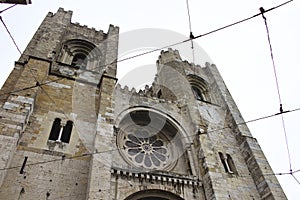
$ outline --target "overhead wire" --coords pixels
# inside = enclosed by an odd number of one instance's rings
[[[191,39],[191,43],[192,57],[192,62],[195,64],[195,54],[193,41],[194,37],[192,31],[191,17],[190,12],[189,4],[189,0],[186,0],[186,4],[188,17],[189,31],[190,31],[189,38]],[[195,66],[194,67],[194,74],[195,72]]]
[[[188,42],[188,41],[197,39],[211,34],[222,30],[233,26],[247,21],[252,19],[261,15],[261,13],[258,13],[252,16],[238,21],[230,24],[213,30],[197,36],[194,36],[192,40],[191,38],[181,41],[171,44],[158,48],[131,56],[121,59],[119,59],[103,65],[100,67],[103,67],[108,66],[113,64],[122,62],[133,59],[134,58],[142,56],[159,51],[181,44]],[[286,2],[273,7],[269,9],[265,10],[265,13],[269,12],[273,10],[283,6],[293,1],[294,0],[290,0]],[[91,70],[95,69],[97,68],[93,68]]]
[[[265,12],[264,8],[262,7],[261,6],[260,10],[262,17],[264,20],[264,22],[266,30],[269,47],[270,54],[272,62],[274,76],[275,78],[277,92],[279,103],[279,111],[282,112],[283,112],[283,108],[282,101],[280,93],[278,78],[277,73],[276,67],[274,59],[273,51],[271,43],[269,28],[268,26],[267,19],[264,14]],[[292,171],[292,167],[291,156],[289,148],[287,132],[286,130],[285,123],[283,115],[281,115],[281,118],[284,135],[285,141],[288,157],[289,163],[289,167],[290,171]]]
[[[237,126],[238,126],[251,123],[262,120],[274,117],[278,115],[283,115],[281,114],[289,113],[297,111],[300,111],[300,107],[298,108],[286,111],[273,114],[264,116],[262,117],[257,118],[250,120],[235,124]],[[230,126],[224,126],[224,127],[216,129],[206,131],[205,133],[198,133],[183,137],[181,138],[188,138],[200,135],[201,134],[213,133],[214,132],[223,130],[227,129],[231,129],[234,127]],[[212,147],[213,148],[218,142],[220,137],[219,136],[218,139]],[[222,132],[220,132],[219,135],[222,134]]]
[[[114,149],[101,151],[97,151],[92,153],[85,153],[80,155],[70,156],[71,157],[65,156],[61,156],[61,158],[54,159],[46,161],[43,161],[31,163],[27,163],[26,166],[42,165],[45,164],[49,163],[62,161],[66,160],[70,160],[84,157],[89,156],[95,155],[98,154],[106,153],[119,150],[119,149],[123,149],[121,148],[116,148]],[[22,165],[17,165],[19,166],[8,167],[4,168],[0,168],[0,171],[6,170],[15,169],[22,167]]]
[[[0,20],[5,28],[7,32],[12,40],[19,53],[22,54],[15,40],[12,35],[8,29],[8,28],[3,20],[2,16],[0,16]]]
[[[238,24],[249,20],[260,15],[262,13],[260,13],[244,19],[222,27],[200,35],[191,37],[187,40],[186,40],[172,44],[146,52],[115,61],[111,63],[104,65],[107,66],[116,63],[117,63],[131,59],[151,53],[161,50],[184,43],[188,41],[194,42],[192,40],[197,39],[224,29]],[[257,121],[278,115],[281,115],[288,112],[291,112],[300,110],[300,108],[298,108],[293,110],[287,111],[279,110],[282,112],[271,115],[251,120],[237,124],[236,125],[246,124],[249,123]],[[43,83],[38,83],[38,85],[32,86],[17,90],[13,91],[9,93],[0,94],[0,96],[14,93],[22,91],[36,87],[48,84],[49,83],[63,79],[63,78],[59,79],[56,79],[56,80]],[[0,15],[0,18],[2,22],[10,36],[19,52],[20,54],[21,52],[14,39],[7,28],[3,20]],[[294,0],[291,0],[271,8],[264,11],[264,13],[271,11],[293,1]],[[79,157],[91,155],[99,153],[104,153],[107,151],[102,151],[104,152],[99,152],[88,154],[83,154],[79,156],[67,157],[65,158],[68,159],[74,159],[77,157]],[[41,164],[45,164],[50,162],[54,162],[60,160],[61,162],[61,159],[57,159],[53,160],[41,162],[28,164],[27,165]],[[191,34],[191,28],[190,15],[188,5],[188,0],[187,1],[187,6],[189,18],[190,32]],[[5,168],[0,169],[0,170],[4,170],[16,168],[22,166],[15,166],[17,167]],[[300,170],[292,171],[291,170],[291,166],[290,168],[290,172],[289,174],[298,172]],[[110,151],[114,151],[118,149],[112,149],[114,150],[108,150]],[[298,183],[300,182],[293,176]],[[229,126],[222,129],[230,128]],[[0,13],[4,11],[9,9],[9,8],[0,12]],[[218,130],[213,130],[209,132],[216,131]],[[279,95],[279,97],[281,103],[281,99]],[[280,175],[285,175],[283,174],[277,174]],[[277,85],[279,85],[278,82]]]
[[[147,54],[164,49],[170,47],[183,43],[187,42],[187,41],[199,38],[213,33],[224,29],[232,26],[249,20],[260,15],[262,13],[258,13],[260,14],[257,14],[247,18],[228,25],[211,31],[197,36],[192,39],[190,37],[190,39],[179,42],[159,48],[146,52],[129,57],[115,61],[105,65],[106,66],[119,62],[125,61],[137,57]],[[64,78],[59,78],[61,79],[56,79],[56,80],[43,83],[41,83],[38,85],[25,88],[13,91],[9,93],[0,94],[0,96],[3,95],[5,95],[17,92],[27,90],[25,89],[29,89],[40,86],[63,79]],[[259,118],[245,122],[236,125],[238,125],[248,123],[271,117],[272,117],[279,114],[284,114],[282,113],[275,113],[277,114],[267,116],[265,117]],[[288,1],[279,5],[266,10],[263,12],[265,13],[280,7],[288,3],[292,2],[292,0]],[[221,130],[230,127],[225,127],[225,128],[214,130],[213,131]],[[293,111],[300,110],[298,109],[294,109]],[[284,113],[288,112],[292,112],[290,111],[285,111]]]
[[[2,17],[1,15],[0,18],[0,19],[7,32],[12,40],[19,53],[22,54],[15,40],[9,30]],[[5,9],[0,11],[0,13],[1,13],[10,9],[17,5],[18,4],[15,4]]]
[[[0,11],[0,14],[12,8],[18,4],[14,4],[14,5],[8,7]]]
[[[12,94],[24,91],[26,90],[35,88],[40,86],[47,85],[51,83],[54,83],[59,81],[65,78],[63,77],[50,81],[48,81],[41,83],[38,84],[40,85],[35,84],[35,85],[19,89],[14,90],[14,91],[2,93],[0,93],[0,97],[6,95]]]
[[[96,151],[92,153],[86,153],[79,155],[67,157],[67,156],[63,157],[59,159],[55,159],[47,161],[43,161],[34,163],[29,163],[25,165],[27,166],[38,165],[43,164],[60,161],[67,159],[74,159],[89,156],[97,154],[105,153],[120,150],[125,148],[114,148],[116,149],[112,149],[103,151]],[[300,106],[299,108],[293,109],[287,112],[281,113],[277,113],[272,115],[268,115],[263,117],[261,117],[251,120],[236,124],[237,126],[241,125],[258,121],[272,117],[274,117],[280,114],[288,113],[298,111],[300,110]],[[228,126],[218,129],[216,129],[212,130],[206,132],[209,133],[226,129],[231,128],[233,128]],[[21,166],[21,165],[19,166],[10,167],[4,168],[0,168],[0,172],[2,170],[7,170],[11,169],[20,168]],[[187,137],[190,137],[195,136],[200,134],[195,134],[193,135]],[[186,137],[182,137],[180,138],[184,138]],[[299,170],[295,171],[298,172]]]
[[[92,70],[93,70],[99,67],[107,67],[111,65],[129,60],[152,53],[163,50],[167,48],[173,47],[178,45],[181,44],[188,42],[188,41],[198,39],[198,38],[206,36],[216,32],[230,27],[241,23],[247,21],[260,15],[262,13],[259,13],[244,19],[219,28],[213,30],[197,36],[192,39],[190,38],[186,40],[181,41],[171,44],[158,48],[148,51],[131,56],[121,59],[117,59],[117,60],[91,69]],[[279,5],[273,7],[264,11],[264,13],[266,13],[285,5],[293,1],[294,0],[289,0],[291,1],[288,1]],[[24,89],[26,89],[25,87]],[[0,95],[1,97],[1,93]]]

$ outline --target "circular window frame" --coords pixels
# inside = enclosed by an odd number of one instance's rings
[[[181,138],[181,132],[176,125],[175,125],[168,119],[164,116],[160,115],[156,113],[159,117],[165,118],[166,122],[165,122],[169,128],[172,127],[173,131],[176,130],[176,133],[174,135],[170,136],[171,135],[165,127],[158,131],[155,127],[148,126],[144,124],[143,125],[135,124],[131,117],[129,121],[125,119],[131,116],[131,112],[127,112],[127,114],[123,116],[118,125],[118,130],[116,140],[117,145],[119,152],[122,157],[128,164],[137,168],[143,169],[147,171],[152,170],[172,170],[176,166],[179,156],[180,149],[183,149],[183,141],[180,141],[180,147],[178,147],[178,139]],[[159,140],[163,141],[163,145],[161,147],[166,150],[166,160],[161,162],[161,164],[157,165],[154,164],[153,159],[151,166],[147,165],[143,163],[136,162],[134,159],[135,155],[129,155],[128,150],[125,143],[127,141],[128,135],[135,133],[134,131],[139,129],[139,130],[143,129],[149,133],[150,137],[155,135]],[[149,110],[139,110],[136,112],[142,111],[150,112]],[[176,139],[175,143],[172,139]],[[142,143],[137,145],[141,145]]]

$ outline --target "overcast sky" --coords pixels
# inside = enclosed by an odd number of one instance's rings
[[[275,81],[266,32],[263,19],[259,17],[235,26],[195,40],[196,45],[200,46],[209,55],[210,59],[196,52],[195,57],[196,64],[201,64],[208,61],[216,64],[227,86],[246,121],[273,114],[279,113],[279,104]],[[180,35],[187,38],[189,34],[188,18],[185,0],[158,0],[144,1],[140,0],[104,1],[94,0],[84,1],[66,0],[62,1],[52,0],[33,0],[33,4],[25,6],[17,6],[2,13],[1,16],[22,52],[48,12],[57,12],[59,7],[73,11],[72,22],[78,22],[83,25],[107,31],[109,24],[119,25],[121,37],[127,34],[134,35],[141,29],[150,28],[157,30],[171,31],[175,38]],[[300,108],[299,74],[300,70],[299,62],[300,42],[300,5],[299,1],[294,1],[282,7],[265,14],[268,22],[279,84],[280,93],[284,110],[289,110]],[[218,0],[203,1],[195,0],[189,0],[192,30],[194,35],[199,35],[248,17],[258,13],[261,6],[267,9],[285,2],[281,0],[253,0],[249,1],[233,0],[222,1]],[[248,124],[253,136],[256,137],[275,173],[282,173],[289,172],[289,162],[281,117],[277,116]],[[292,170],[300,170],[300,137],[298,124],[300,117],[300,111],[295,111],[284,115],[291,160]],[[0,86],[4,82],[20,55],[3,26],[0,26],[0,64],[1,68],[0,79]],[[300,186],[290,174],[282,176],[277,176],[288,198],[295,200],[300,198]],[[154,64],[158,55],[158,52],[140,59],[147,64]],[[129,66],[138,66],[137,59],[118,64],[119,68]],[[140,52],[136,49],[131,52],[121,52],[124,57]],[[0,4],[1,11],[10,5],[8,4]],[[293,175],[300,181],[300,172]],[[148,48],[158,47],[159,43],[153,45]],[[192,60],[190,56],[183,56],[187,59]],[[142,51],[148,50],[144,45]],[[148,39],[152,39],[150,34]]]

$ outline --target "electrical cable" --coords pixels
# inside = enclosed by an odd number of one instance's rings
[[[282,103],[279,87],[278,77],[277,75],[275,63],[274,58],[272,47],[271,43],[269,30],[266,17],[264,15],[265,12],[263,8],[261,7],[260,9],[262,17],[263,17],[266,29],[268,42],[269,46],[270,52],[273,68],[274,75],[275,77],[277,92],[279,100],[280,108],[281,111],[282,109]]]
[[[187,11],[188,17],[189,27],[190,33],[189,37],[191,40],[192,57],[192,62],[195,63],[195,59],[194,46],[193,41],[194,37],[192,31],[191,19],[190,12],[189,4],[188,0],[186,0]],[[195,65],[194,67],[194,74],[195,72]]]
[[[39,85],[35,85],[27,87],[20,89],[15,90],[13,91],[0,94],[0,97],[6,95],[13,94],[15,93],[24,91],[30,89],[44,85],[46,85],[50,83],[54,83],[63,79],[65,78],[63,76],[62,78],[54,79],[56,80],[48,81],[43,83],[39,83]]]
[[[179,44],[187,42],[187,41],[196,39],[210,34],[224,29],[240,23],[251,19],[261,14],[261,13],[251,17],[220,28],[214,30],[204,34],[196,36],[196,37],[180,42],[150,51],[135,55],[130,57],[115,61],[109,64],[107,64],[107,66],[115,63],[120,62],[134,58],[140,56],[157,51],[162,50],[165,48],[171,47]],[[291,112],[300,110],[300,108],[299,108],[289,111],[282,111],[273,115],[262,117],[245,122],[240,123],[235,125],[239,125],[253,122],[271,117],[273,117],[277,115],[281,115],[288,112]],[[104,153],[108,151],[102,151],[104,152],[99,152],[88,154],[83,154],[79,156],[67,157],[64,159],[74,159],[77,157],[81,157],[95,154],[100,153]],[[18,91],[14,91],[8,94],[29,89],[50,83],[51,82],[47,82],[45,83],[40,83],[40,84],[36,86],[26,87],[28,88],[19,89]],[[35,163],[29,164],[26,165],[45,164],[51,162],[60,161],[63,159],[56,159],[54,160],[53,160]],[[265,13],[291,2],[293,0],[291,0],[272,8],[265,11],[263,12]],[[7,28],[0,15],[0,18],[3,24],[10,35],[15,45],[20,53],[21,53],[13,38]],[[21,167],[19,166],[15,167],[7,168],[0,169],[0,170],[4,170],[16,168],[17,168]],[[294,173],[299,171],[298,169],[297,171],[291,172],[289,173]],[[107,150],[110,151],[114,151],[118,149],[114,149],[112,150]],[[298,183],[300,182],[293,176]],[[231,128],[229,127],[224,127],[223,129],[227,128]],[[3,95],[5,94],[0,94],[0,96]],[[215,131],[217,130],[213,130],[211,131]]]
[[[300,186],[300,181],[295,177],[293,173],[291,173],[291,175]]]
[[[211,31],[201,35],[196,36],[194,39],[198,39],[199,38],[219,31],[230,27],[241,23],[249,20],[259,16],[261,15],[261,13],[257,13],[259,14],[256,14],[252,16],[239,21],[233,23],[222,27]],[[287,4],[293,1],[294,0],[290,0],[278,5],[278,6],[273,7],[264,11],[264,13],[266,13],[278,8]]]
[[[104,153],[115,151],[122,149],[125,149],[123,148],[115,148],[117,149],[113,149],[99,152],[90,153],[86,153],[79,155],[67,157],[65,157],[61,159],[55,159],[47,161],[43,161],[34,163],[29,163],[25,165],[28,166],[44,164],[52,162],[62,161],[64,159],[72,159],[79,158],[92,155]],[[266,116],[264,117],[260,117],[255,119],[240,123],[236,124],[237,126],[240,125],[254,122],[273,117],[277,116],[279,114],[283,114],[288,112],[285,112],[283,113],[279,113],[271,115]],[[3,168],[0,168],[0,172],[2,170],[7,170],[11,169],[20,168],[21,166],[21,165],[19,166]],[[229,127],[225,127],[218,129],[213,130],[206,132],[208,133],[216,131],[223,130],[229,128],[233,128],[228,126]],[[300,108],[295,108],[297,109],[290,110],[289,112],[293,112],[298,111],[300,110]],[[198,135],[200,134],[195,134],[193,135],[187,137],[189,137]],[[294,172],[296,172],[300,171],[300,170],[298,170]]]
[[[118,63],[125,61],[148,54],[166,49],[167,48],[168,48],[182,44],[191,40],[197,39],[204,36],[209,35],[213,33],[230,27],[238,24],[249,20],[260,15],[262,13],[259,13],[255,15],[236,22],[208,32],[197,36],[193,39],[189,39],[171,44],[163,47],[158,48],[145,52],[131,56],[121,59],[105,64],[99,67],[106,67],[113,64]],[[273,10],[278,8],[293,1],[294,0],[291,0],[271,8],[264,11],[266,13]],[[96,69],[96,67],[91,69],[92,70]],[[23,90],[21,89],[20,89],[21,91]],[[1,93],[0,96],[2,95]],[[24,89],[26,89],[25,87]],[[14,92],[16,92],[15,90]]]
[[[3,11],[4,12],[12,8],[18,4],[14,4],[14,5],[8,7],[0,11],[0,15]]]
[[[287,133],[285,125],[285,123],[283,115],[281,115],[282,125],[284,133],[286,147],[287,149],[289,164],[289,168],[291,172],[292,170],[292,164],[290,152],[288,141]]]
[[[2,18],[2,16],[0,16],[0,19],[5,28],[13,42],[19,53],[22,54],[19,48],[14,39],[12,35],[8,29]]]
[[[67,160],[71,160],[73,159],[80,158],[93,155],[104,153],[106,153],[119,150],[121,148],[117,148],[115,149],[107,150],[99,152],[90,153],[86,153],[79,155],[67,157],[68,156],[63,156],[59,159],[54,159],[46,161],[42,161],[33,163],[27,163],[26,166],[42,165],[45,164],[55,162]],[[21,165],[17,166],[16,166],[4,168],[0,168],[0,171],[13,169],[17,169],[23,166]]]
[[[278,96],[279,104],[279,108],[280,112],[284,112],[283,111],[282,101],[279,88],[278,76],[277,75],[276,69],[273,52],[271,42],[269,30],[267,22],[267,19],[264,14],[265,12],[264,8],[262,7],[261,6],[260,10],[263,20],[264,18],[264,22],[266,29],[267,36],[269,47],[270,53],[273,67],[273,71],[275,79],[277,92]],[[289,165],[290,171],[292,171],[291,157],[289,148],[288,141],[287,133],[284,120],[283,115],[281,115],[282,123],[284,134],[287,151],[288,155]]]
[[[298,111],[300,110],[300,108],[296,108],[296,109],[285,111],[277,113],[270,115],[266,115],[268,116],[261,117],[247,121],[235,124],[237,125],[235,126],[237,126],[250,123],[258,121],[269,118],[274,117],[278,115],[280,115],[291,112]],[[216,129],[209,131],[205,132],[207,133],[210,133],[223,130],[227,129],[231,129],[233,127],[229,126],[226,126],[218,129]],[[220,135],[223,133],[221,131],[218,135],[218,138],[216,142],[212,145],[212,150],[216,145],[216,143],[217,145],[220,139]],[[191,135],[186,137],[186,138],[191,137],[198,135],[199,135],[198,132],[197,134]]]
[[[236,22],[230,24],[213,30],[197,36],[193,37],[193,39],[189,39],[178,42],[158,48],[145,52],[131,56],[118,60],[112,62],[101,66],[102,67],[108,66],[113,64],[125,61],[138,57],[162,50],[188,42],[188,41],[198,39],[198,38],[206,36],[219,31],[230,27],[252,19],[261,15],[261,13],[259,13],[252,16]],[[279,5],[273,7],[269,9],[265,10],[265,13],[269,12],[273,10],[283,6],[293,1],[294,0],[289,0],[291,1],[288,1]],[[95,69],[97,68],[93,68],[91,70]]]

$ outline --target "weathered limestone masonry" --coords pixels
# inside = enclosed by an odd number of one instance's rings
[[[157,61],[157,74],[153,83],[139,91],[117,83],[116,73],[117,67],[119,28],[111,25],[106,33],[71,22],[72,12],[60,8],[56,14],[49,13],[45,18],[20,58],[0,92],[0,199],[32,199],[147,200],[151,199],[164,200],[208,200],[237,199],[254,200],[265,199],[287,199],[275,176],[269,175],[273,173],[261,149],[245,124],[241,125],[244,121],[215,65],[207,63],[204,67],[182,60],[178,51],[170,49],[162,51]]]
[[[115,76],[116,63],[106,68],[102,67],[104,63],[111,63],[117,58],[118,27],[110,26],[107,33],[76,24],[71,23],[72,12],[59,9],[55,14],[49,13],[44,20],[30,42],[1,90],[0,131],[0,148],[1,152],[0,167],[0,199],[86,199],[89,180],[91,156],[89,154],[94,151],[94,144],[100,97],[99,88],[100,79],[104,70],[110,75]],[[57,118],[60,122],[57,139],[51,139],[50,133],[55,135],[54,122]],[[86,55],[90,56],[85,69],[78,66],[80,60]],[[72,125],[71,132],[68,140],[64,135],[68,130],[66,127],[69,121]],[[27,163],[23,162],[27,156]]]

